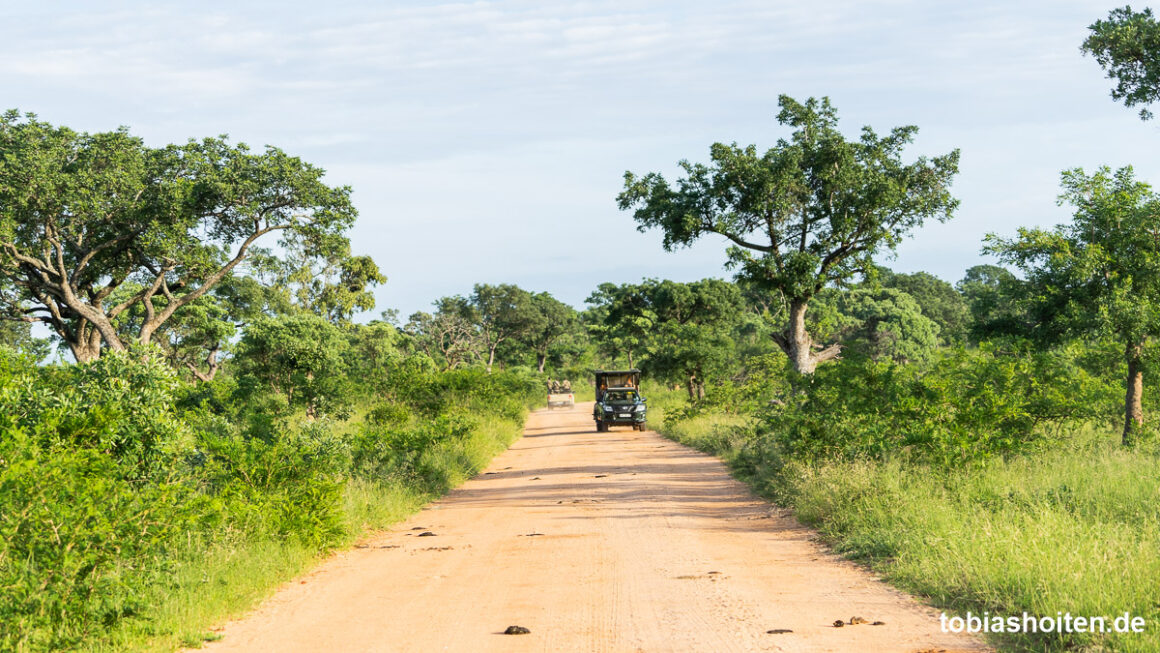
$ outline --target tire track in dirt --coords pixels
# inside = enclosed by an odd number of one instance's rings
[[[590,420],[591,404],[564,411],[538,411],[530,416],[523,438],[494,460],[489,469],[403,523],[325,561],[312,572],[284,586],[250,616],[224,625],[223,638],[204,647],[211,651],[836,651],[978,651],[987,649],[975,638],[941,633],[936,613],[817,545],[814,534],[771,505],[752,496],[719,461],[650,433],[619,429],[597,434]],[[833,628],[833,621],[854,616],[883,624]],[[529,628],[527,635],[502,635],[511,624]],[[426,529],[436,537],[418,537]]]

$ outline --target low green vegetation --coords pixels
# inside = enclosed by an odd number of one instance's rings
[[[38,367],[25,358],[5,352],[0,359],[0,612],[0,650],[169,648],[197,643],[217,619],[246,607],[328,550],[396,520],[475,473],[521,433],[525,408],[542,399],[538,378],[522,372],[487,373],[479,367],[438,373],[425,357],[395,355],[377,374],[365,369],[363,390],[354,400],[369,405],[364,418],[343,423],[324,413],[311,417],[285,400],[289,391],[270,393],[264,403],[249,395],[265,376],[230,378],[195,385],[182,382],[156,351],[109,353],[86,365]],[[347,375],[356,365],[341,347],[336,359]]]
[[[745,399],[758,386],[768,387],[776,376],[771,369],[755,370],[750,381],[717,389],[728,401],[672,404],[680,392],[653,392],[666,408],[660,430],[673,439],[721,457],[761,495],[793,509],[799,518],[816,528],[838,553],[868,564],[891,583],[926,598],[950,615],[1055,616],[1057,612],[1114,619],[1127,612],[1146,621],[1145,633],[1029,633],[989,635],[1002,649],[1034,651],[1095,650],[1151,651],[1160,647],[1160,611],[1153,589],[1160,580],[1160,495],[1155,479],[1160,472],[1160,453],[1153,440],[1125,449],[1112,424],[1116,412],[1115,384],[1084,373],[1075,355],[1058,354],[1049,367],[1033,353],[994,362],[985,355],[958,352],[923,368],[847,360],[804,381],[787,372],[773,403]],[[1048,371],[1071,367],[1065,383]],[[1105,406],[1102,419],[1090,407]]]
[[[571,380],[578,401],[592,400],[592,369],[641,368],[651,423],[671,437],[721,457],[760,494],[791,508],[841,552],[956,615],[1142,617],[1145,633],[1011,633],[989,636],[1002,649],[1036,651],[1160,651],[1160,449],[1152,416],[1160,402],[1143,384],[1156,367],[1160,317],[1160,197],[1129,168],[1065,171],[1060,200],[1075,210],[1070,223],[986,238],[986,251],[1013,269],[980,263],[954,285],[925,272],[900,273],[875,264],[929,220],[950,220],[959,205],[949,187],[958,173],[958,149],[934,157],[906,154],[918,127],[901,126],[848,139],[828,98],[780,97],[778,121],[788,132],[770,148],[714,143],[707,163],[680,162],[680,177],[627,173],[618,202],[642,230],[657,229],[669,251],[722,235],[733,281],[595,280],[585,311],[511,284],[476,283],[468,293],[437,298],[429,310],[355,324],[386,277],[371,258],[353,255],[347,233],[357,217],[349,188],[328,186],[323,170],[271,146],[258,153],[222,137],[154,148],[128,132],[81,133],[11,110],[0,115],[0,650],[166,650],[214,639],[213,624],[248,607],[330,551],[403,517],[471,475],[518,436],[527,407],[543,401],[546,379]],[[1145,56],[1160,30],[1152,11],[1124,8],[1095,23],[1084,46],[1117,83],[1112,96],[1134,107],[1160,99],[1160,66]]]

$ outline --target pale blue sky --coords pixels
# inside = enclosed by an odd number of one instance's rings
[[[1,2],[0,7],[0,107],[36,112],[44,120],[94,132],[126,125],[153,145],[224,133],[255,146],[271,143],[327,169],[331,183],[352,185],[361,217],[352,235],[356,252],[373,255],[390,279],[378,292],[379,309],[421,310],[439,295],[468,292],[474,282],[513,282],[531,290],[546,290],[577,306],[598,283],[653,276],[684,280],[723,275],[724,243],[713,238],[690,250],[665,254],[657,234],[637,234],[630,216],[614,207],[625,170],[672,172],[678,159],[703,160],[715,140],[770,147],[785,132],[775,121],[777,95],[830,95],[851,135],[866,123],[883,132],[901,123],[920,126],[910,157],[962,148],[961,172],[953,188],[963,204],[952,222],[925,226],[887,265],[904,271],[927,270],[953,283],[976,262],[984,233],[1066,221],[1070,213],[1055,204],[1059,173],[1064,167],[1133,164],[1145,180],[1160,181],[1160,122],[1145,123],[1108,97],[1110,83],[1094,61],[1078,53],[1088,25],[1121,3],[1083,2],[656,2],[347,2],[37,2]]]

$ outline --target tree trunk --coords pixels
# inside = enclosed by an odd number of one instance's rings
[[[76,340],[65,340],[77,363],[85,363],[93,361],[100,357],[101,349],[101,337],[99,332],[95,329],[89,329],[84,331]]]
[[[1127,346],[1126,355],[1128,366],[1128,372],[1126,381],[1125,422],[1122,437],[1122,444],[1127,445],[1131,444],[1144,422],[1144,417],[1142,405],[1143,377],[1141,366],[1141,361],[1143,346],[1142,342]]]
[[[628,369],[634,369],[633,361],[633,357],[631,349],[626,351],[628,365]]]
[[[492,368],[494,363],[495,355],[496,348],[494,346],[489,348],[489,354],[488,361],[486,366],[486,370],[488,374],[492,374]]]
[[[686,381],[686,387],[690,401],[696,401],[705,397],[704,385],[703,381],[696,372],[688,374]]]
[[[210,350],[205,362],[207,366],[207,372],[203,373],[194,362],[186,361],[186,366],[197,379],[202,382],[208,382],[214,379],[220,366],[217,356],[220,350],[220,346],[216,346]]]
[[[841,350],[841,345],[835,344],[815,352],[815,345],[805,326],[805,315],[808,305],[805,300],[791,302],[789,322],[784,333],[774,334],[774,340],[788,356],[795,370],[801,374],[812,374],[819,363],[838,358]]]
[[[73,312],[81,317],[90,325],[93,332],[98,333],[100,338],[109,349],[116,351],[125,351],[126,349],[110,319],[103,313],[100,307],[88,306],[74,297],[65,297],[65,303]],[[83,333],[87,330],[82,326],[78,328],[78,332]],[[97,346],[97,355],[93,358],[99,356],[99,345]]]
[[[539,373],[543,373],[545,368],[546,360],[546,354],[538,353],[537,356],[537,368]]]

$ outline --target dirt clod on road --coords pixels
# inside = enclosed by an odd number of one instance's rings
[[[494,460],[489,469],[405,522],[329,559],[300,580],[287,584],[251,615],[224,626],[222,639],[204,647],[211,651],[852,651],[979,651],[987,649],[974,638],[941,632],[937,613],[824,550],[814,534],[785,513],[754,497],[719,461],[648,432],[622,428],[597,434],[591,420],[591,403],[563,411],[538,411],[530,416],[523,438]],[[413,529],[440,536],[438,549],[408,537]],[[498,624],[520,624],[521,637],[505,637]],[[861,617],[835,621],[835,615],[871,615],[873,623]]]

